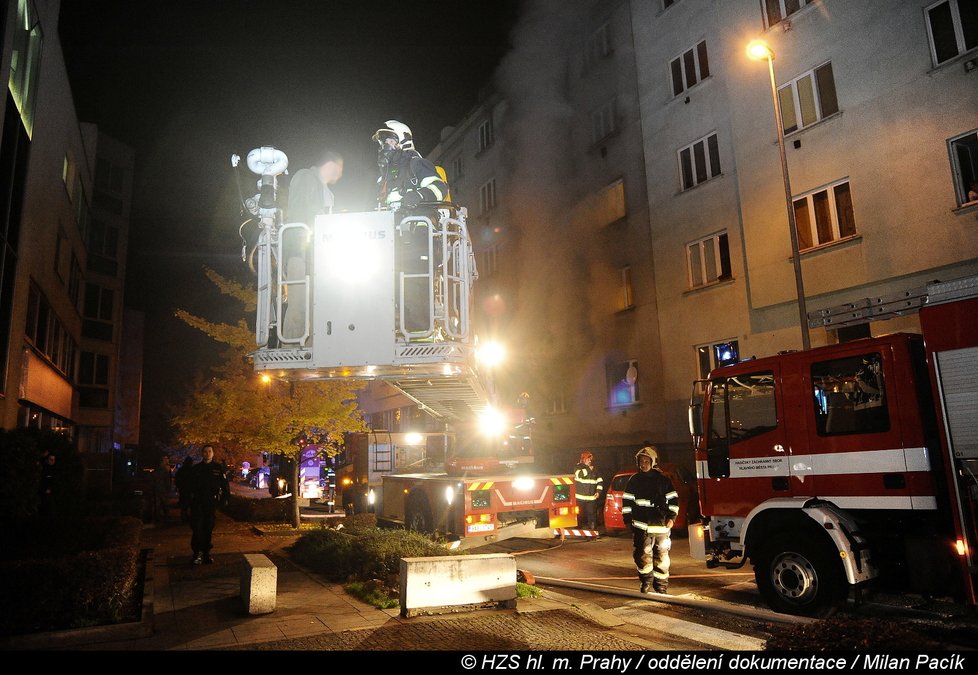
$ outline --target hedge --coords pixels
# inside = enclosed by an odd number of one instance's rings
[[[0,585],[0,636],[90,626],[138,619],[136,604],[140,543],[141,522],[133,518],[94,518],[47,522],[39,520],[11,525],[17,533],[17,546],[6,547],[0,565],[2,578],[17,582]]]

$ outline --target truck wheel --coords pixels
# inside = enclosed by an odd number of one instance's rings
[[[815,617],[826,617],[832,614],[842,599],[845,586],[843,571],[833,548],[827,542],[804,540],[782,535],[762,545],[754,563],[755,579],[760,593],[769,606],[776,611],[787,614]]]
[[[429,533],[433,532],[433,519],[431,513],[430,507],[425,496],[416,492],[409,496],[406,508],[405,523],[407,529],[424,533]]]

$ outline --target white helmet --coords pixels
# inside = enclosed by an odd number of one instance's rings
[[[635,454],[635,461],[637,465],[641,457],[647,457],[651,460],[653,468],[657,464],[658,452],[656,448],[650,445],[642,448]]]
[[[384,139],[392,137],[396,138],[398,142],[398,147],[403,150],[413,150],[414,148],[412,132],[408,126],[396,120],[387,120],[385,128],[378,129],[372,138],[383,145]]]

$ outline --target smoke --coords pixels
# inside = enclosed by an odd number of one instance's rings
[[[526,356],[526,363],[552,392],[561,389],[556,382],[571,375],[565,371],[569,363],[579,362],[594,342],[588,314],[589,243],[580,236],[584,228],[578,228],[574,208],[581,195],[574,192],[576,170],[572,130],[576,111],[571,99],[569,83],[573,75],[570,45],[579,44],[583,13],[590,3],[570,3],[558,0],[529,0],[523,4],[521,15],[511,35],[512,51],[504,58],[496,72],[496,85],[507,105],[498,131],[506,152],[504,160],[506,207],[505,221],[510,229],[508,240],[516,243],[507,250],[507,263],[515,281],[508,338]]]

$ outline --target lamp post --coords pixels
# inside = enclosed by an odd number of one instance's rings
[[[747,45],[747,55],[754,60],[764,60],[768,62],[776,125],[777,139],[780,155],[789,228],[798,307],[803,349],[807,350],[811,347],[810,342],[805,295],[799,250],[798,236],[791,192],[784,138],[782,112],[778,95],[773,63],[775,54],[763,40],[755,40]]]

